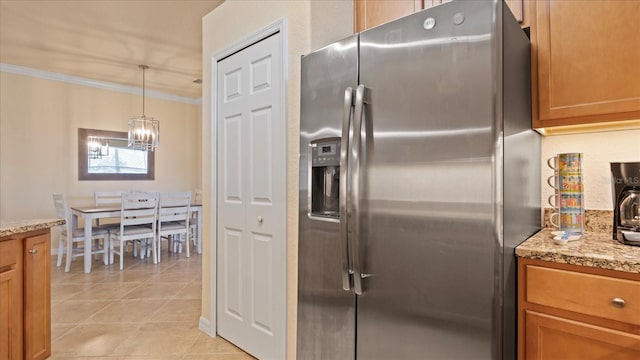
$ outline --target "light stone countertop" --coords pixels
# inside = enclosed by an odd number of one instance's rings
[[[63,219],[23,219],[19,220],[0,220],[0,237],[3,237],[21,233],[53,227],[65,224],[67,222]]]
[[[612,232],[586,232],[580,240],[571,241],[564,245],[558,245],[553,242],[552,228],[545,228],[528,239],[518,246],[515,251],[517,257],[542,260],[552,262],[599,268],[634,273],[640,273],[640,246],[624,245],[612,239]]]

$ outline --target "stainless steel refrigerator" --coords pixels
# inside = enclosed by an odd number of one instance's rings
[[[371,29],[305,55],[302,59],[301,90],[297,359],[385,359],[516,359],[516,281],[514,247],[540,228],[540,139],[531,129],[529,40],[502,1],[453,1]]]

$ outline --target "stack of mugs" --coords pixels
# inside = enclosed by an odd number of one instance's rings
[[[549,197],[548,202],[556,210],[551,215],[549,220],[551,224],[567,235],[580,235],[584,233],[584,226],[585,222],[584,213],[584,202],[582,164],[583,153],[563,153],[548,159],[547,163],[550,168],[554,170],[554,174],[547,179],[547,183],[554,189],[554,193]]]

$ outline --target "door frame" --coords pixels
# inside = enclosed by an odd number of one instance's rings
[[[212,337],[217,337],[217,246],[218,242],[217,235],[218,226],[217,221],[217,155],[218,151],[217,132],[217,124],[218,120],[217,113],[217,103],[218,95],[216,90],[218,78],[218,62],[231,55],[267,38],[276,33],[281,32],[282,68],[282,91],[280,95],[283,118],[283,125],[282,130],[287,140],[287,123],[288,115],[286,103],[286,96],[288,88],[288,54],[287,39],[288,39],[286,18],[281,18],[225,48],[213,54],[210,59],[211,69],[211,78],[212,90],[210,96],[211,111],[210,116],[212,123],[210,133],[211,178],[210,182],[211,194],[211,210],[209,219],[211,226],[210,285],[210,318],[207,325],[206,319],[201,318],[199,328]],[[288,216],[287,203],[287,166],[288,162],[287,153],[287,145],[286,143],[281,154],[274,154],[284,159],[284,164],[282,176],[284,188],[282,199],[284,207],[284,212],[281,225],[283,229],[284,238],[283,255],[285,262],[284,282],[285,286],[284,291],[285,306],[283,324],[284,324],[283,345],[286,357],[287,343],[287,312],[288,306],[286,302],[287,296],[287,278],[288,268],[286,263],[288,242],[286,225]]]

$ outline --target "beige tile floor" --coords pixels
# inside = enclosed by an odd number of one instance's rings
[[[125,267],[123,271],[119,271],[119,264],[106,266],[100,261],[93,261],[91,274],[83,274],[82,257],[73,262],[70,273],[64,273],[64,266],[56,268],[56,257],[52,257],[51,289],[52,345],[52,360],[67,359],[119,360],[128,359],[178,360],[183,359],[249,360],[255,359],[221,337],[211,338],[198,329],[201,304],[201,256],[193,253],[189,259],[185,254],[170,254],[165,248],[162,254],[162,263],[154,265],[149,259],[133,259],[131,254],[125,255]]]

